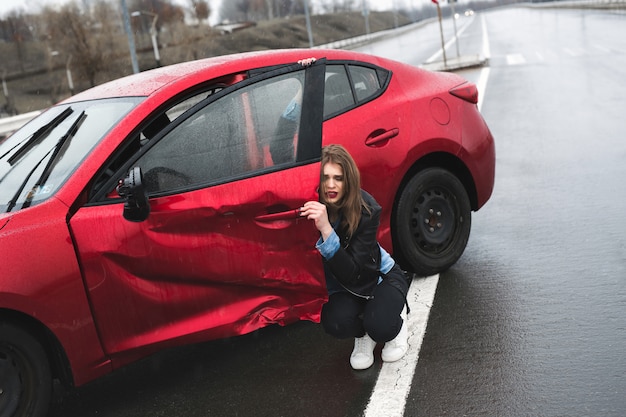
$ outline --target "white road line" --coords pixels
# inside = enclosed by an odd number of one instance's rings
[[[477,104],[478,110],[481,111],[485,93],[490,71],[490,67],[486,65],[481,68],[479,77],[476,84],[478,91],[478,98],[479,100]],[[490,47],[487,29],[485,20],[483,15],[481,15],[482,31],[482,56],[488,61],[490,58]]]
[[[486,89],[486,87],[490,72],[490,68],[487,67],[482,68],[478,79],[476,84],[478,91],[478,101],[477,105],[479,112],[481,111]]]
[[[608,48],[602,45],[600,45],[594,44],[593,47],[601,51],[602,52],[607,53],[611,53],[611,49]]]
[[[426,278],[414,278],[409,289],[407,299],[411,310],[408,317],[409,350],[402,359],[396,362],[383,364],[373,391],[364,414],[365,417],[403,417],[406,401],[410,390],[429,316],[440,275],[436,275]]]
[[[490,51],[490,47],[487,29],[485,20],[484,15],[481,15],[482,33],[482,54],[484,58],[489,59],[491,55]]]
[[[514,54],[508,54],[506,55],[506,59],[507,65],[518,65],[526,63],[526,60],[522,54],[516,53]]]
[[[411,311],[408,316],[409,350],[401,360],[393,363],[383,363],[376,384],[364,413],[364,417],[403,417],[406,403],[413,379],[434,298],[439,279],[439,274],[425,278],[414,278],[409,290],[407,298]],[[480,112],[483,101],[490,70],[489,66],[483,66],[477,84],[479,95],[478,108]],[[483,36],[482,51],[483,57],[490,59],[490,52],[489,41],[484,17],[482,17]],[[434,59],[435,55],[429,61]]]
[[[563,51],[567,54],[573,57],[583,56],[584,52],[582,49],[578,48],[564,48]]]

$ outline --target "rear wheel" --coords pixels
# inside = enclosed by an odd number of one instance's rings
[[[19,327],[6,323],[0,323],[0,417],[42,417],[46,415],[51,397],[52,383],[50,367],[46,353],[40,343],[31,335]]]
[[[428,276],[445,270],[454,264],[462,254],[468,241],[471,227],[471,208],[467,192],[456,176],[443,168],[428,168],[419,172],[408,182],[399,199],[395,219],[395,239],[403,258],[418,275]]]

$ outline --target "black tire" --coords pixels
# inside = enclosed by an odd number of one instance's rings
[[[49,361],[41,344],[31,335],[19,327],[6,323],[0,323],[0,417],[44,417],[47,413],[51,399],[52,387],[52,381]]]
[[[419,172],[408,182],[399,199],[396,212],[394,236],[403,260],[407,262],[414,272],[421,276],[429,276],[446,270],[460,258],[468,242],[471,226],[471,207],[467,193],[459,179],[447,170],[439,168],[428,168]]]

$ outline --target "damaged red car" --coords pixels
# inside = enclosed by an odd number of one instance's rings
[[[447,269],[461,256],[469,238],[472,211],[480,209],[491,196],[494,180],[495,151],[492,135],[477,109],[477,87],[454,74],[430,72],[390,60],[348,51],[295,49],[232,55],[179,64],[129,76],[85,91],[47,110],[0,144],[0,414],[40,416],[47,410],[53,379],[77,386],[161,349],[180,344],[241,335],[271,324],[286,324],[299,320],[317,321],[326,296],[321,259],[314,246],[318,236],[314,226],[294,213],[305,201],[317,198],[321,147],[336,142],[350,150],[361,170],[363,185],[383,207],[379,240],[406,268],[424,276]],[[317,58],[311,66],[297,63],[304,58]]]

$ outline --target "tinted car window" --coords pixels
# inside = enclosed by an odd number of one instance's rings
[[[295,150],[300,119],[301,88],[304,82],[304,71],[298,71],[252,84],[222,97],[194,113],[168,133],[139,159],[137,166],[141,167],[147,192],[166,192],[184,187],[193,187],[206,184],[226,182],[277,165],[295,162]]]
[[[353,85],[358,101],[361,102],[377,94],[381,87],[379,81],[376,70],[366,67],[350,65],[349,69]]]
[[[338,113],[354,105],[355,101],[353,96],[348,77],[345,71],[345,66],[341,65],[328,65],[326,69],[324,97],[324,117]]]
[[[149,124],[145,126],[140,135],[141,144],[143,145],[157,134],[169,124],[180,116],[186,111],[190,109],[208,97],[219,92],[229,84],[223,82],[219,82],[215,84],[197,94],[190,96],[175,104],[164,112],[155,117]],[[240,79],[235,75],[235,76],[224,77],[231,82],[236,82]]]

